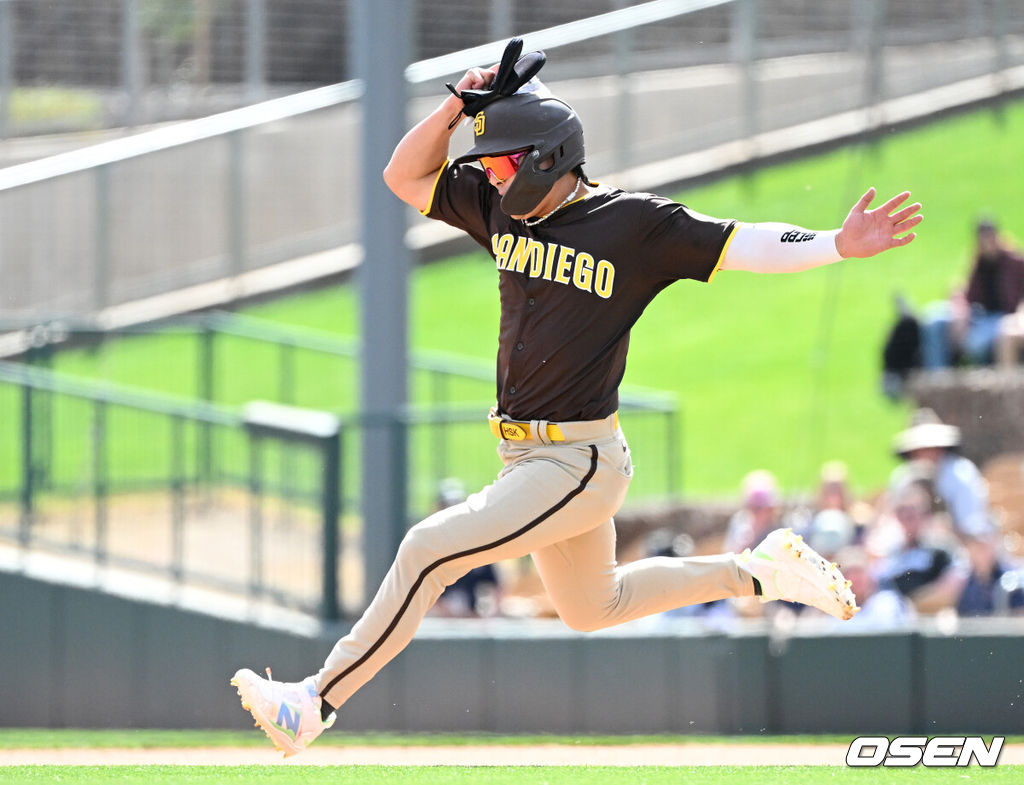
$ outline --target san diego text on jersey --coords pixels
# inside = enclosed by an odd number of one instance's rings
[[[593,293],[604,299],[611,297],[614,288],[615,266],[606,259],[596,260],[590,253],[552,242],[545,243],[528,237],[494,233],[491,239],[492,250],[498,270],[513,271],[534,278],[541,278],[565,285],[571,284],[580,290]]]

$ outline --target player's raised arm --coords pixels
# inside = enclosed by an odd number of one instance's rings
[[[911,195],[908,191],[898,194],[874,210],[867,209],[877,192],[871,187],[851,209],[840,230],[816,231],[782,223],[739,224],[720,264],[721,269],[741,270],[764,273],[796,272],[836,262],[844,258],[873,256],[886,250],[910,243],[917,236],[911,230],[923,220],[920,202],[901,207]]]
[[[458,117],[464,106],[463,101],[452,93],[434,111],[410,130],[397,145],[391,159],[383,173],[385,183],[401,200],[422,211],[429,206],[438,172],[448,158],[449,141],[456,127],[452,120]],[[486,88],[493,80],[497,65],[489,69],[475,68],[468,70],[455,88],[460,91]]]

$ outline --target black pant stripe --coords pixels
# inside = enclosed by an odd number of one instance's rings
[[[359,659],[330,681],[320,692],[321,697],[325,699],[330,690],[349,674],[366,662],[384,643],[393,632],[411,603],[416,593],[428,575],[434,570],[445,563],[499,547],[529,532],[549,517],[563,508],[574,498],[583,492],[597,470],[598,454],[596,446],[590,444],[591,460],[589,469],[576,488],[571,491],[556,504],[516,531],[494,542],[456,553],[437,560],[422,570],[410,589],[404,601],[392,621],[381,636]]]

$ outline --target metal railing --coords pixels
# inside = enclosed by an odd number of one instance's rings
[[[365,529],[359,514],[359,430],[367,424],[360,416],[323,412],[272,402],[211,402],[27,364],[0,361],[0,534],[0,539],[25,551],[82,556],[98,565],[160,575],[180,585],[207,587],[331,618],[358,613],[366,601],[362,572]],[[450,403],[409,407],[394,423],[409,440],[408,496],[415,510],[408,523],[436,509],[443,480],[458,479],[466,494],[492,481],[499,467],[481,406]],[[676,407],[670,399],[633,393],[623,399],[622,416],[638,463],[650,462],[634,483],[634,499],[668,492],[679,475]],[[61,366],[61,358],[45,352],[31,359]],[[434,357],[424,363],[435,375],[445,372]],[[251,322],[237,331],[251,335],[258,331]],[[321,343],[317,351],[337,348]],[[653,467],[663,462],[664,475]]]
[[[343,604],[352,609],[360,604],[339,567],[343,555],[338,522],[344,519],[339,490],[343,475],[340,459],[341,423],[333,416],[292,409],[290,418],[281,417],[281,409],[258,403],[237,409],[117,386],[16,363],[0,362],[0,525],[0,540],[27,550],[85,557],[99,566],[162,576],[178,584],[210,588],[337,619]],[[212,433],[217,436],[224,461],[248,468],[237,481],[204,477],[196,451],[188,448]],[[279,474],[285,464],[295,472],[294,477]],[[339,581],[350,588],[348,596],[339,590]]]
[[[360,84],[347,82],[0,170],[0,255],[6,315],[81,315],[210,282],[226,282],[222,302],[231,301],[231,283],[244,274],[358,243],[359,209],[357,173]],[[972,78],[995,74],[995,85],[971,88],[960,101],[1021,87],[1020,67],[1024,62],[1024,6],[1004,0],[979,5],[959,0],[938,6],[913,0],[866,0],[826,6],[779,0],[655,0],[526,34],[526,48],[544,46],[551,56],[544,75],[578,110],[587,128],[588,168],[596,177],[746,139],[754,156],[757,136]],[[409,65],[407,80],[429,88],[430,97],[411,102],[417,117],[438,101],[440,81],[471,66],[498,59],[503,40]]]
[[[0,363],[0,507],[0,535],[26,549],[79,553],[103,565],[126,566],[159,573],[180,583],[210,585],[258,599],[327,615],[358,613],[367,595],[363,571],[367,532],[361,515],[362,429],[382,424],[357,413],[358,345],[327,333],[225,313],[212,313],[107,332],[83,320],[35,325],[22,363]],[[407,445],[404,518],[408,526],[450,501],[441,491],[454,483],[465,495],[492,482],[500,468],[485,417],[495,386],[490,363],[436,352],[412,355],[413,405],[389,417],[382,432]],[[675,497],[681,472],[678,405],[673,395],[626,389],[620,396],[620,412],[639,470],[631,487],[630,503]],[[291,413],[314,410],[338,424],[328,436],[290,425]],[[268,401],[253,411],[253,399]]]

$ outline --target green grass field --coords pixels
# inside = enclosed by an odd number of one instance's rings
[[[674,195],[700,212],[750,221],[783,220],[814,228],[836,227],[859,195],[873,184],[883,196],[908,188],[924,205],[925,220],[913,245],[870,260],[857,260],[797,275],[763,276],[724,272],[709,286],[688,282],[675,284],[660,295],[634,329],[625,383],[674,392],[684,405],[680,429],[684,455],[677,484],[689,497],[734,496],[745,473],[757,467],[773,470],[790,493],[813,490],[821,463],[832,458],[847,462],[855,490],[865,494],[882,488],[894,462],[889,450],[892,435],[905,425],[909,406],[886,401],[879,389],[881,345],[894,317],[892,294],[903,291],[917,306],[941,297],[967,272],[975,218],[982,214],[997,216],[1009,232],[1024,237],[1024,201],[1018,175],[1024,171],[1024,101],[999,110],[983,110],[942,120],[912,131],[890,134],[876,144],[850,147]],[[481,252],[416,269],[411,281],[411,343],[416,349],[448,351],[492,362],[496,347],[498,308],[494,264]],[[58,359],[58,369],[125,380],[183,394],[195,390],[195,361],[173,338],[128,340],[98,359],[80,350]],[[353,285],[344,285],[286,297],[248,309],[251,314],[286,324],[312,327],[351,337],[357,335],[358,303]],[[279,383],[273,349],[238,345],[231,350],[230,368],[218,376],[227,402],[271,396]],[[355,404],[355,371],[323,374],[312,366],[298,372],[299,403],[349,411]],[[634,497],[642,492],[646,478],[661,471],[659,450],[651,448],[639,463]],[[471,431],[486,450],[488,476],[496,468],[486,428]],[[625,425],[639,456],[644,456],[645,427]],[[149,444],[131,423],[132,438],[110,442],[116,452],[129,444]],[[425,399],[424,383],[415,382],[416,398]],[[481,406],[493,391],[479,385]],[[140,466],[134,456],[121,462]]]
[[[430,784],[462,783],[514,785],[604,783],[714,783],[718,785],[756,785],[830,783],[880,783],[976,781],[999,783],[1020,782],[1024,766],[946,770],[917,768],[910,770],[886,769],[851,769],[840,766],[531,766],[423,766],[199,765],[76,765],[0,766],[0,783],[56,782],[86,785],[93,783],[199,783],[270,782],[289,785],[327,777],[333,782]],[[758,744],[848,744],[849,737],[815,736],[740,737],[588,736],[583,737],[470,735],[333,734],[316,742],[340,746],[502,745],[557,744],[577,746],[623,744],[741,744],[756,754]],[[2,730],[0,734],[0,760],[5,749],[59,749],[121,747],[149,749],[231,746],[267,746],[261,734],[232,732],[160,731]]]

